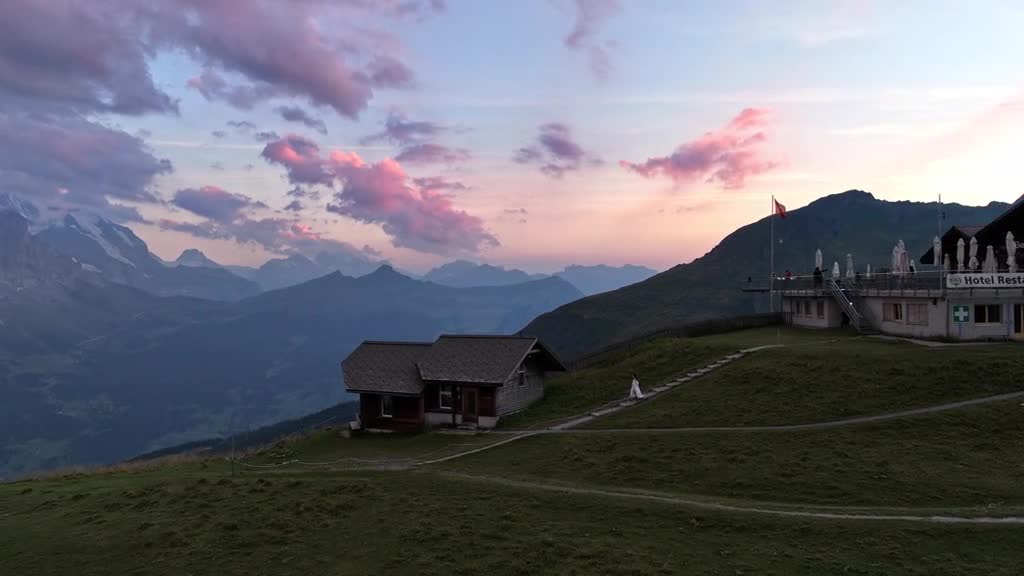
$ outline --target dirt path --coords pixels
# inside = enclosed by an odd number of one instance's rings
[[[834,509],[828,510],[770,508],[756,504],[749,506],[691,499],[667,493],[651,491],[631,491],[612,489],[589,488],[539,481],[514,480],[505,478],[464,474],[452,472],[431,472],[439,475],[456,478],[497,484],[508,487],[586,495],[591,495],[651,502],[724,512],[731,512],[806,519],[883,522],[902,522],[950,524],[1005,525],[1024,526],[1024,516],[964,516],[937,514],[888,513],[852,512],[838,512]]]

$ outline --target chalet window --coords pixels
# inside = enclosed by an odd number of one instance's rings
[[[453,391],[453,387],[450,385],[441,385],[438,389],[438,404],[441,409],[454,409]]]
[[[903,322],[904,318],[903,309],[903,303],[883,303],[883,321],[898,322]]]
[[[393,417],[394,413],[394,397],[389,395],[381,395],[381,417]]]
[[[517,376],[518,381],[518,385],[523,386],[526,382],[526,372],[525,368],[521,366],[518,371]]]
[[[816,314],[818,319],[824,319],[825,315],[825,304],[823,300],[817,300],[816,303]]]
[[[975,324],[986,324],[1001,323],[1001,305],[997,304],[984,304],[982,305],[975,305],[974,309],[975,313]]]
[[[925,303],[911,303],[907,305],[907,324],[924,325],[928,325],[928,305]]]
[[[804,315],[809,317],[810,315],[811,317],[811,304],[809,300],[805,300],[803,304],[804,311]]]

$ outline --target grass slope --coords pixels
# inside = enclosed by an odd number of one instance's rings
[[[645,387],[653,386],[667,381],[674,377],[736,351],[735,345],[723,339],[709,344],[700,339],[666,338],[645,343],[635,350],[612,356],[593,367],[552,377],[546,384],[544,401],[520,413],[501,419],[502,426],[515,429],[535,426],[587,412],[611,401],[627,397],[632,375],[635,371]]]
[[[597,433],[545,435],[524,439],[500,448],[444,463],[448,470],[505,477],[540,478],[594,485],[649,489],[721,498],[838,506],[872,506],[975,507],[1024,505],[1024,407],[1018,399],[995,404],[881,423],[794,432]]]
[[[666,393],[654,401],[593,422],[588,427],[603,428],[627,428],[766,425],[811,423],[864,415],[878,414],[1015,391],[1024,390],[1024,356],[1018,343],[986,346],[930,348],[906,343],[870,339],[838,338],[823,344],[807,341],[787,347],[761,351]],[[738,342],[750,343],[761,339],[757,333],[768,335],[762,330],[707,338],[707,345],[729,342],[731,336]]]
[[[230,477],[223,465],[189,465],[134,472],[100,474],[0,485],[0,549],[4,550],[4,571],[11,574],[58,575],[154,574],[351,575],[373,574],[458,575],[720,574],[809,575],[831,574],[912,575],[967,574],[1010,575],[1019,573],[1021,528],[815,521],[700,512],[679,507],[504,487],[419,473],[261,473]]]

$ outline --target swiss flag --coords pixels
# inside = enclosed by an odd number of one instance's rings
[[[780,203],[776,200],[773,199],[774,205],[775,214],[783,219],[786,218],[786,210],[785,206]]]

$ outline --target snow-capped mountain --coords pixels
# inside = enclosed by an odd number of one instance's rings
[[[95,273],[105,281],[132,286],[160,296],[190,296],[215,300],[235,300],[259,293],[259,285],[219,268],[199,268],[184,266],[169,266],[149,251],[147,244],[129,228],[106,219],[98,215],[80,211],[73,213],[43,213],[35,205],[10,193],[0,194],[0,212],[13,213],[28,222],[34,238],[71,259],[86,271]]]
[[[36,221],[40,215],[38,208],[30,202],[25,201],[10,193],[4,192],[0,194],[0,212],[13,212],[19,215],[30,224]]]

